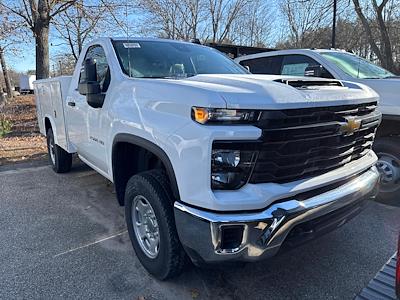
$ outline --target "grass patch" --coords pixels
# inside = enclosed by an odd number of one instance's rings
[[[12,122],[9,120],[3,117],[0,117],[0,138],[2,138],[6,135],[11,132],[12,126]]]

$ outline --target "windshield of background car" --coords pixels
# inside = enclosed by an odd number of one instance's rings
[[[382,78],[387,78],[395,76],[395,75],[384,69],[360,57],[348,53],[332,52],[321,52],[321,55],[338,66],[339,68],[347,74],[355,78],[365,79]]]
[[[185,78],[201,74],[248,74],[247,70],[237,64],[232,60],[216,50],[206,47],[194,44],[176,42],[160,41],[140,41],[131,40],[127,41],[112,41],[122,69],[125,74],[131,77],[138,78]]]

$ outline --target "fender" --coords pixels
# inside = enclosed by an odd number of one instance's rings
[[[130,134],[125,133],[121,133],[116,135],[113,141],[112,148],[112,152],[113,154],[115,149],[115,145],[120,142],[124,142],[132,144],[143,148],[147,150],[152,153],[160,159],[165,167],[169,180],[171,184],[171,188],[174,196],[176,199],[180,199],[179,192],[174,170],[171,162],[167,154],[157,145],[143,138]],[[113,169],[115,165],[115,158],[112,153],[112,167]],[[115,175],[114,168],[113,170],[113,181],[115,182],[114,173]]]
[[[377,131],[377,137],[398,136],[400,135],[400,130],[399,126],[400,122],[400,116],[394,115],[383,115],[382,121]]]
[[[58,146],[58,139],[57,130],[54,122],[52,116],[45,114],[43,120],[43,127],[45,130],[44,136],[45,135],[47,138],[46,123],[45,125],[46,121],[45,123],[46,118],[48,119],[51,125],[52,130],[53,132],[55,145],[56,143]]]

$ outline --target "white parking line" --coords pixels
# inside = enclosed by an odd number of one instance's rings
[[[129,231],[125,230],[121,232],[101,239],[87,244],[83,245],[79,247],[73,248],[71,249],[55,255],[52,257],[54,258],[82,249],[105,241],[122,235],[128,232]]]

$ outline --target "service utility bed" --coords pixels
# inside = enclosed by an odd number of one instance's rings
[[[55,143],[70,152],[71,147],[68,136],[67,127],[65,122],[66,114],[66,98],[72,76],[61,76],[48,79],[38,80],[34,82],[34,86],[37,111],[40,132],[44,135],[46,135],[46,125],[44,121],[47,115],[50,122],[56,123],[50,125],[54,133]]]

